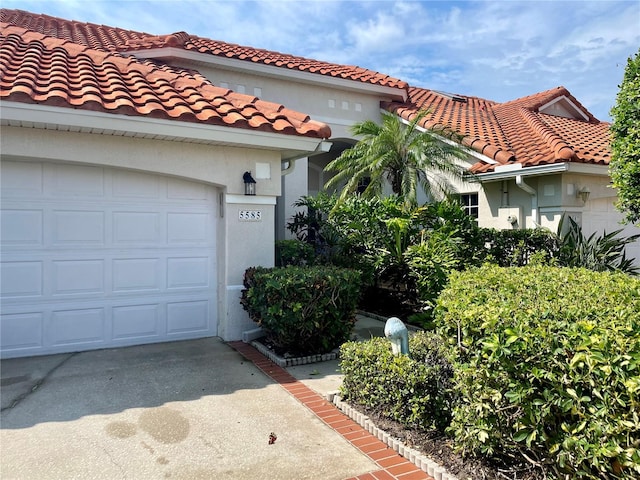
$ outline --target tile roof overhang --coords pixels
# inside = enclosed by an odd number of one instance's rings
[[[179,58],[249,70],[264,75],[294,78],[298,81],[337,86],[351,90],[357,90],[380,94],[392,99],[405,100],[408,84],[399,79],[361,67],[335,64],[277,52],[213,40],[181,32],[164,35],[155,35],[88,23],[66,20],[41,14],[35,14],[19,10],[1,9],[0,20],[45,34],[60,37],[98,50],[125,52],[140,58],[172,59]]]
[[[265,147],[274,148],[286,138],[297,137],[296,145],[305,144],[304,151],[313,151],[320,141],[332,135],[327,124],[311,120],[308,115],[290,110],[283,106],[214,86],[203,76],[196,72],[140,60],[117,53],[94,50],[86,46],[0,22],[0,65],[3,73],[0,79],[0,98],[3,104],[3,123],[11,121],[9,114],[16,113],[16,122],[27,121],[24,117],[27,112],[33,113],[36,120],[41,113],[52,114],[56,112],[73,127],[75,121],[80,127],[89,115],[98,118],[102,113],[102,120],[113,123],[117,118],[134,131],[144,132],[143,124],[149,123],[157,126],[164,123],[173,130],[179,122],[182,127],[181,136],[188,137],[186,130],[193,129],[200,141],[232,143],[231,138],[239,145],[252,144],[256,146],[263,142]],[[115,131],[127,131],[115,126]]]
[[[595,119],[563,86],[504,103],[499,103],[474,97],[446,94],[426,89],[411,87],[408,102],[383,102],[383,108],[410,121],[421,109],[429,112],[420,123],[423,128],[447,138],[454,138],[464,146],[480,154],[479,161],[471,166],[470,171],[482,181],[521,175],[525,172],[538,174],[575,170],[574,164],[590,164],[607,167],[610,159],[609,124]],[[545,108],[561,100],[571,106],[577,118],[569,118],[544,113]],[[602,174],[607,168],[596,168],[591,171]]]

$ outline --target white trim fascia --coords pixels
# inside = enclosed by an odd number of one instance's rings
[[[384,96],[384,97],[399,98],[406,102],[407,94],[406,89],[378,85],[308,72],[232,58],[221,57],[212,54],[196,52],[173,47],[164,47],[162,48],[134,51],[120,52],[124,55],[132,55],[141,59],[180,59],[195,62],[209,66],[213,66],[265,76],[287,79],[302,83],[311,84]]]
[[[565,100],[575,111],[577,113],[585,120],[589,120],[589,117],[585,115],[579,107],[566,96],[562,95],[554,99],[538,108],[539,113],[546,113],[541,111],[560,101]]]
[[[357,122],[350,120],[345,120],[344,118],[340,118],[321,116],[316,116],[314,115],[313,119],[330,125],[339,125],[347,127],[353,126],[352,125]]]
[[[2,101],[0,104],[2,125],[10,125],[14,122],[25,122],[36,128],[51,129],[51,126],[71,127],[76,131],[86,131],[95,130],[102,134],[118,136],[136,136],[177,141],[186,141],[226,145],[238,147],[277,150],[290,150],[308,152],[314,152],[323,139],[229,127],[189,122],[123,115],[61,107]]]
[[[276,197],[270,196],[247,195],[229,194],[225,194],[225,200],[226,204],[238,204],[261,205],[276,205]]]
[[[578,163],[570,163],[568,166],[568,171],[572,173],[577,173],[593,175],[603,175],[610,176],[609,171],[609,165],[590,164]]]
[[[475,179],[481,183],[486,182],[490,182],[502,180],[513,179],[518,176],[539,176],[565,172],[569,170],[569,163],[557,163],[559,164],[554,164],[521,168],[517,168],[494,172],[475,174]]]

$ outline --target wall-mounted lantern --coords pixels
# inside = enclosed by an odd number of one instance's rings
[[[576,197],[580,198],[583,203],[583,204],[587,202],[589,198],[590,194],[590,191],[588,187],[582,187],[582,188],[576,190]]]
[[[256,193],[256,182],[254,178],[252,176],[250,171],[246,171],[243,175],[244,187],[244,191],[245,195],[255,195]]]

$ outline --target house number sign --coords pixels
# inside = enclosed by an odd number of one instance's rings
[[[242,221],[258,221],[258,222],[262,220],[262,212],[258,210],[240,210],[239,213],[239,220]]]

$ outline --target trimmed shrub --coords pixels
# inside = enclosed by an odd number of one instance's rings
[[[278,266],[283,267],[291,265],[298,266],[313,265],[315,255],[313,246],[303,241],[292,239],[290,240],[282,240],[276,242],[276,262]]]
[[[449,285],[439,296],[436,318],[440,333],[449,338],[457,354],[455,362],[455,391],[458,396],[450,431],[463,452],[522,456],[544,468],[551,478],[637,478],[640,474],[640,280],[621,273],[595,272],[583,269],[536,266],[517,268],[484,267],[451,275]]]
[[[253,321],[263,328],[267,338],[277,349],[294,354],[304,354],[327,353],[349,339],[355,322],[355,311],[359,297],[360,273],[354,270],[331,267],[318,266],[308,267],[266,268],[260,267],[250,268],[245,272],[241,303]]]
[[[481,230],[487,250],[487,261],[504,267],[513,266],[523,266],[533,263],[532,260],[541,256],[549,261],[556,256],[559,247],[557,238],[551,231],[541,228],[532,229],[500,230],[485,228]]]
[[[392,354],[389,340],[382,338],[376,338],[363,342],[348,342],[341,346],[341,370],[344,376],[341,393],[346,400],[372,409],[384,416],[400,422],[408,426],[424,429],[436,429],[442,431],[450,422],[451,399],[449,390],[452,374],[452,368],[446,357],[446,349],[438,337],[431,333],[419,332],[409,337],[411,357],[404,355],[396,356]]]

